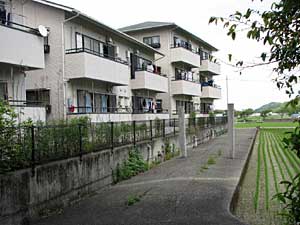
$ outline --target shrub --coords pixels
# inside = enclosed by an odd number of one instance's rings
[[[142,172],[144,172],[148,170],[148,167],[147,162],[145,162],[139,152],[135,149],[131,151],[130,150],[128,159],[120,165],[121,164],[118,164],[116,169],[113,172],[113,177],[114,183],[120,182],[120,181],[128,179]]]

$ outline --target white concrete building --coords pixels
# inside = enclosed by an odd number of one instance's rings
[[[26,26],[22,23],[20,15],[14,13],[11,1],[0,1],[0,99],[3,100],[8,101],[10,105],[14,108],[18,116],[18,122],[22,122],[30,118],[34,121],[39,121],[37,120],[45,121],[46,117],[46,110],[45,105],[35,102],[30,102],[26,101],[26,90],[25,77],[30,76],[30,71],[38,70],[45,68],[44,49],[44,39],[40,34],[36,26]]]
[[[211,61],[210,57],[216,48],[196,36],[173,23],[157,22],[146,22],[137,24],[122,28],[120,30],[157,49],[163,53],[165,57],[157,60],[157,65],[161,66],[162,72],[168,75],[169,85],[169,92],[159,95],[163,103],[163,107],[168,109],[170,116],[175,117],[179,106],[184,106],[187,115],[193,111],[200,116],[207,115],[213,108],[213,100],[221,98],[221,88],[213,82],[213,76],[220,75],[220,65]]]
[[[26,78],[26,88],[27,100],[44,101],[48,106],[47,115],[48,119],[64,119],[82,116],[89,116],[93,122],[112,121],[123,121],[153,119],[157,118],[165,119],[170,116],[162,109],[163,99],[157,98],[158,94],[168,92],[168,78],[161,73],[161,68],[154,65],[153,61],[158,57],[164,57],[161,53],[153,48],[123,33],[103,24],[73,8],[42,0],[34,0],[22,1],[14,0],[7,1],[6,8],[14,15],[19,15],[18,22],[24,26],[37,27],[41,24],[48,28],[49,35],[42,42],[41,46],[45,54],[38,58],[43,61],[42,70],[28,71]],[[33,48],[29,44],[27,48]]]

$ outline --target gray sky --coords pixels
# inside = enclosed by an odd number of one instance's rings
[[[107,1],[87,0],[53,0],[53,1],[73,7],[85,13],[114,28],[118,28],[129,25],[146,21],[155,21],[174,22],[179,25],[202,38],[204,40],[215,46],[220,50],[215,56],[223,61],[228,61],[228,54],[232,53],[235,59],[242,60],[246,62],[252,62],[259,56],[263,49],[267,49],[265,46],[259,45],[255,42],[250,40],[241,35],[237,35],[236,41],[232,41],[226,34],[226,30],[223,29],[222,26],[208,25],[208,21],[211,16],[221,16],[226,17],[237,10],[245,11],[249,7],[257,6],[255,8],[262,9],[268,7],[273,0],[256,1],[246,0],[211,0],[207,1],[199,0],[186,0],[182,1],[176,0],[153,0],[149,1],[141,0],[111,0]],[[222,63],[221,67],[222,75],[215,77],[216,82],[222,86],[222,99],[215,102],[216,108],[225,108],[227,100],[226,95],[226,75],[228,76],[229,82],[229,102],[235,103],[236,109],[255,108],[272,101],[287,101],[288,97],[284,92],[277,89],[276,84],[271,81],[272,77],[272,69],[263,67],[248,69],[241,75],[233,68]]]

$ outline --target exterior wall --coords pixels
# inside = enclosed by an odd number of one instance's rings
[[[192,49],[196,50],[197,48],[201,47],[205,51],[211,53],[208,49],[196,40],[195,40],[190,36],[184,33],[182,33],[177,30],[173,30],[169,28],[157,28],[143,31],[128,32],[128,34],[138,39],[138,40],[143,41],[143,37],[160,36],[160,42],[161,46],[158,50],[165,54],[165,57],[161,58],[162,59],[157,59],[156,64],[162,67],[163,72],[168,75],[169,81],[168,79],[169,85],[169,93],[163,94],[158,94],[158,98],[163,99],[163,107],[168,109],[170,113],[170,116],[175,117],[171,115],[176,109],[176,100],[188,100],[192,100],[193,102],[196,106],[196,110],[200,110],[200,102],[202,101],[199,97],[195,97],[191,98],[190,96],[184,96],[172,95],[172,82],[175,78],[175,68],[184,64],[181,63],[172,63],[172,59],[174,62],[174,56],[172,55],[172,51],[171,47],[173,44],[174,36],[186,41],[190,41],[192,45]],[[194,73],[194,79],[199,80],[200,73],[199,68],[193,68],[192,70]],[[200,56],[196,56],[200,61],[196,64],[201,68],[200,60]],[[177,57],[175,61],[179,61],[180,57]],[[211,76],[209,75],[203,73],[203,76]]]
[[[50,211],[60,209],[66,206],[70,205],[104,187],[112,184],[112,171],[116,168],[118,164],[122,164],[128,157],[129,151],[133,149],[132,144],[118,148],[105,150],[103,151],[90,153],[83,156],[81,161],[78,157],[50,163],[36,167],[33,176],[31,169],[27,169],[14,172],[4,175],[0,175],[0,224],[6,225],[15,224],[31,224],[32,220],[43,216]],[[167,142],[177,150],[179,146],[178,136],[166,138],[158,138],[152,141],[140,143],[136,146],[144,159],[150,163],[156,159],[163,160],[158,154],[159,152],[163,154],[165,146]],[[204,129],[195,134],[187,136],[187,143],[192,147],[194,136],[198,139],[197,143],[203,143],[215,137],[217,133],[221,133],[226,130],[226,126]]]
[[[23,15],[23,24],[32,27],[37,27],[42,24],[50,29],[50,33],[48,38],[48,42],[50,46],[50,53],[45,55],[45,69],[27,72],[26,81],[26,89],[39,89],[44,88],[50,90],[50,95],[51,113],[48,119],[60,119],[64,118],[64,89],[63,74],[62,35],[62,23],[65,18],[64,11],[50,7],[31,1],[27,1],[22,4],[23,1],[13,0],[13,14]]]

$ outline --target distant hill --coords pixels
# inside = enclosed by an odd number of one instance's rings
[[[283,104],[284,104],[286,103],[272,102],[267,104],[266,104],[256,109],[255,110],[256,113],[259,113],[265,110],[269,110],[273,111],[277,109]]]

